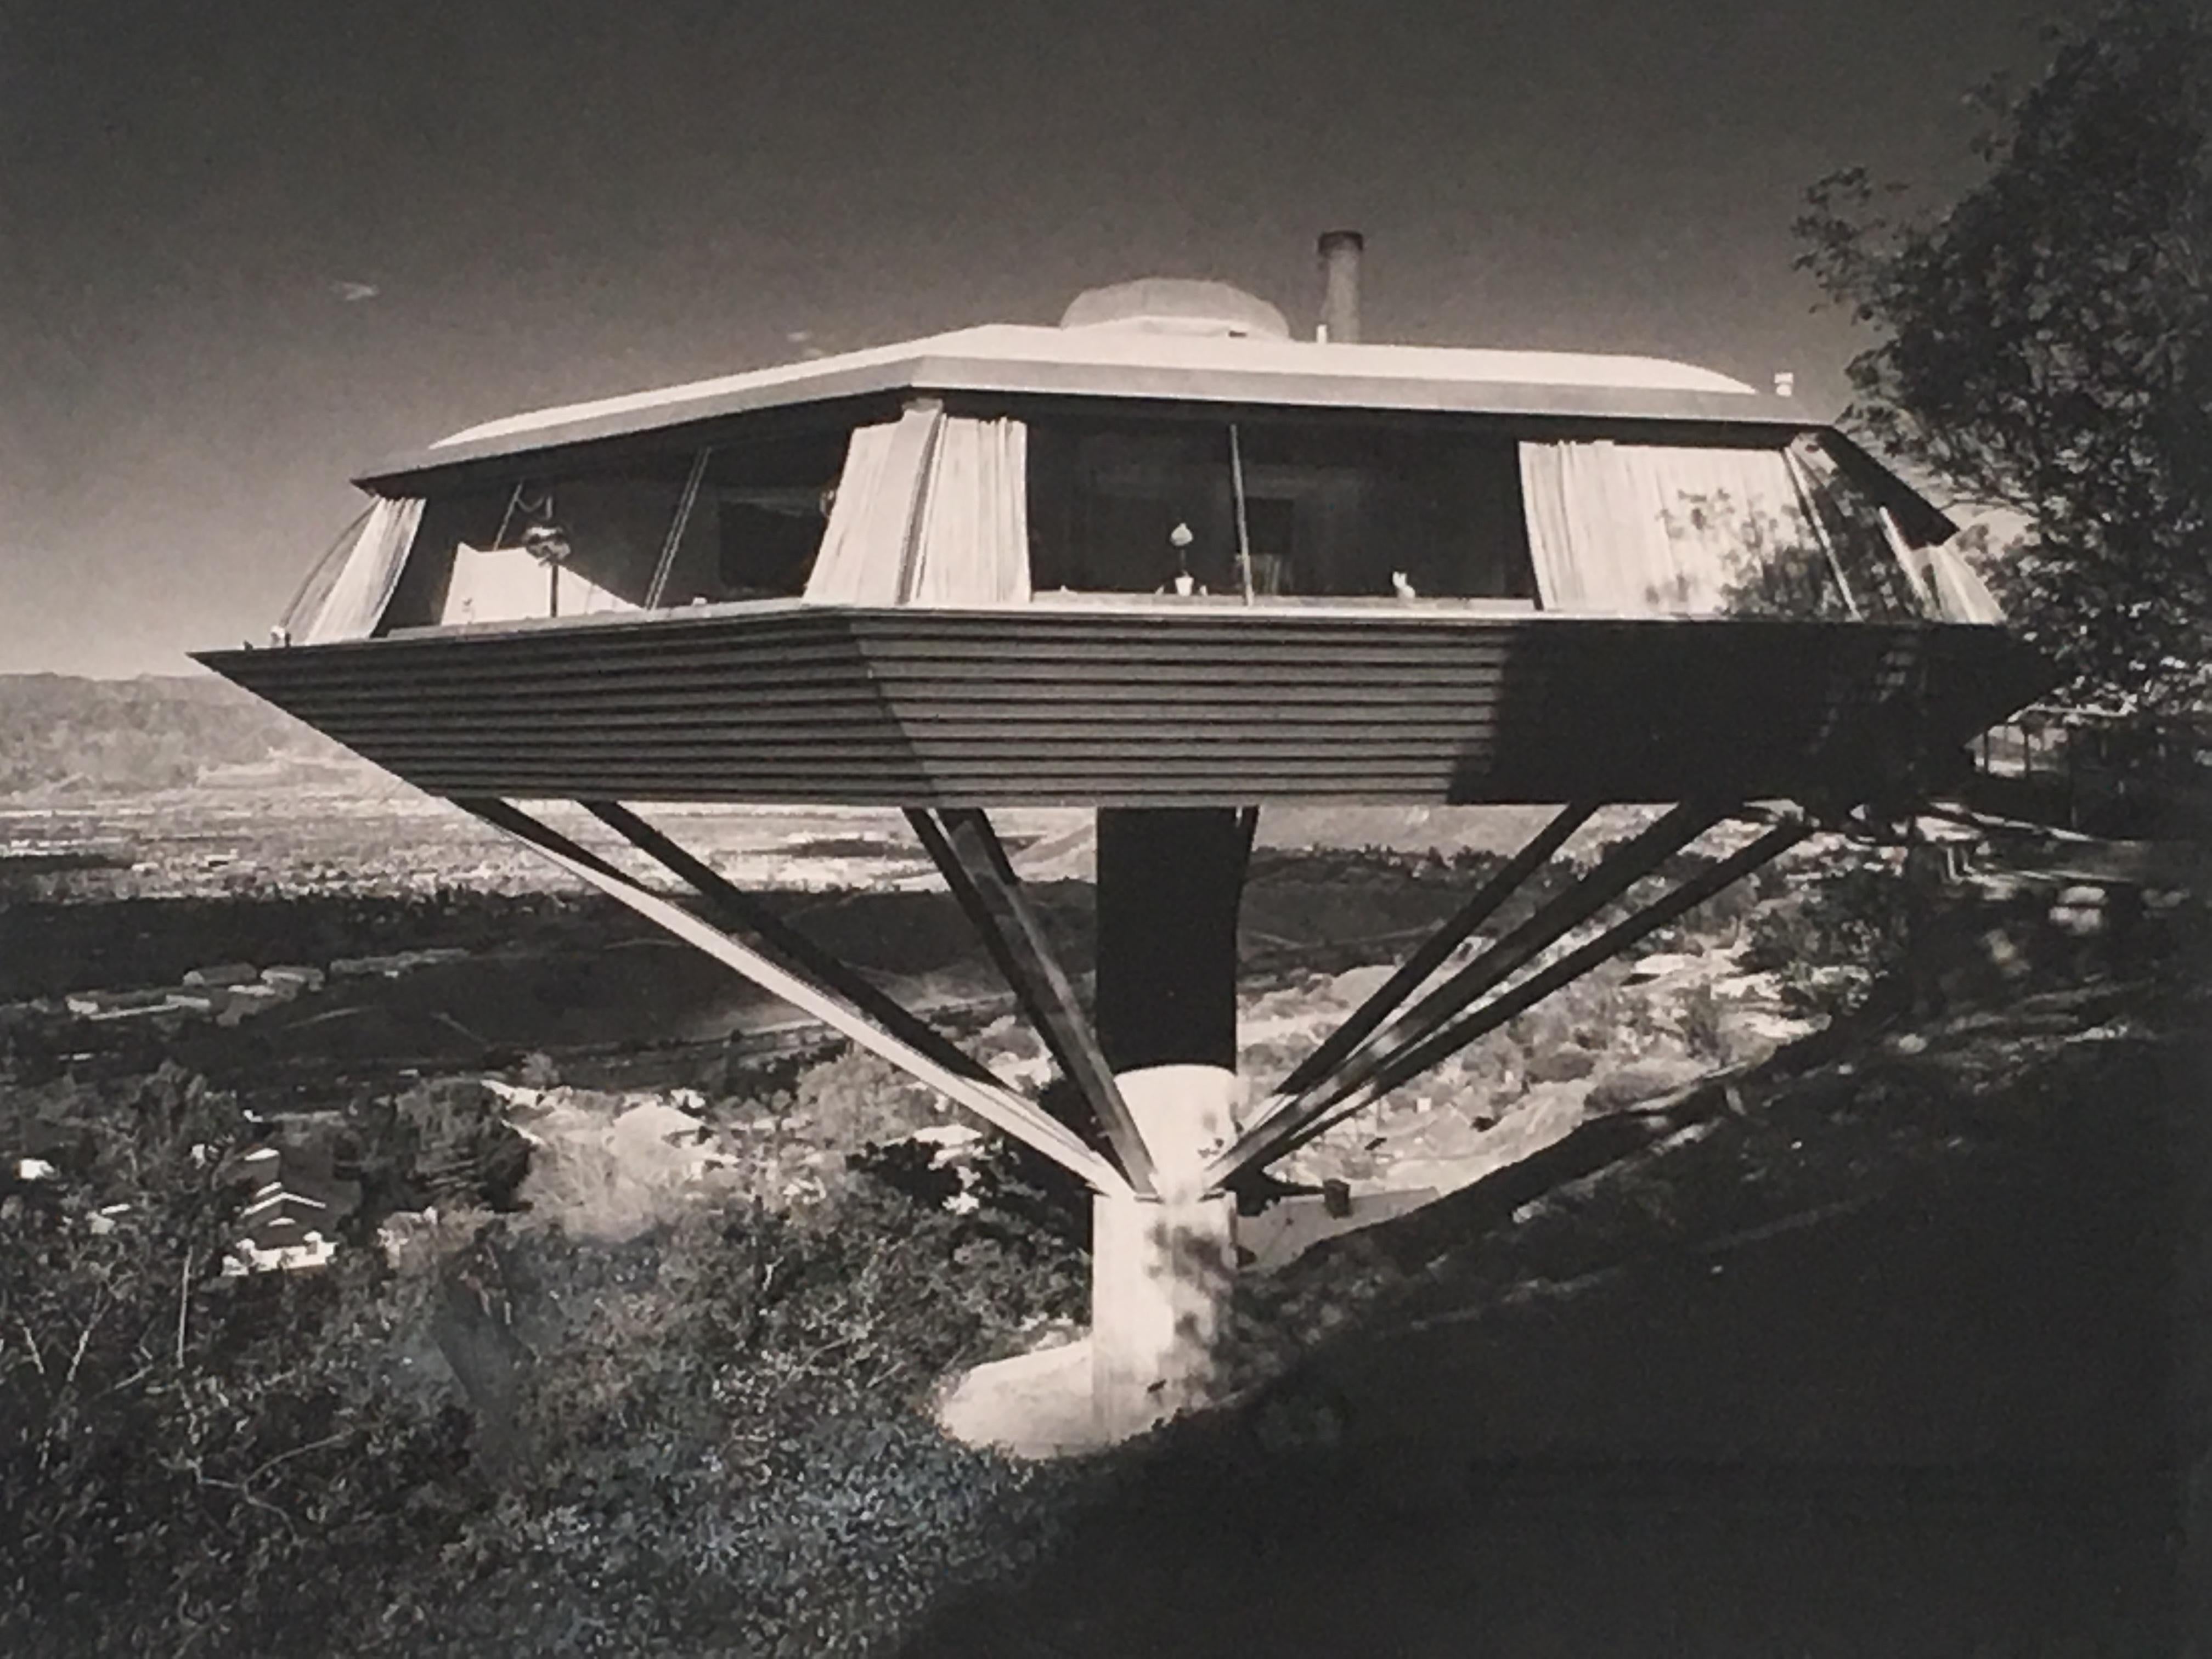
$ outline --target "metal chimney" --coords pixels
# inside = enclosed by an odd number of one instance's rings
[[[1359,339],[1359,275],[1364,239],[1358,231],[1337,230],[1323,234],[1319,239],[1318,250],[1325,285],[1318,338],[1341,343],[1357,343]]]

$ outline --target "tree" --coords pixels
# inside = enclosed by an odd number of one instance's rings
[[[2212,27],[2185,0],[2124,0],[2089,26],[2052,33],[2053,58],[2038,82],[2017,96],[1996,82],[1981,94],[1991,124],[1977,145],[1986,176],[1949,210],[1931,216],[1898,208],[1900,186],[1876,186],[1863,167],[1830,175],[1808,191],[1798,264],[1881,337],[1850,365],[1855,399],[1844,421],[1954,493],[1959,504],[2025,526],[1987,573],[2014,618],[2066,672],[2065,698],[2147,714],[2205,705],[2212,675]]]

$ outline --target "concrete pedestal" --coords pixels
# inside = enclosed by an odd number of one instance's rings
[[[1098,812],[1097,1026],[1101,1048],[1154,1167],[1152,1196],[1094,1199],[1091,1378],[1095,1425],[1102,1440],[1121,1440],[1204,1401],[1212,1388],[1237,1257],[1234,1198],[1206,1193],[1201,1173],[1209,1158],[1233,1139],[1240,1090],[1236,1068],[1237,921],[1250,827],[1231,809],[1108,810]]]
[[[1153,1157],[1159,1194],[1152,1199],[1101,1196],[1094,1199],[1092,1284],[1092,1394],[1097,1431],[1108,1441],[1135,1434],[1204,1400],[1212,1385],[1237,1259],[1235,1200],[1228,1194],[1204,1194],[1200,1174],[1207,1158],[1233,1134],[1237,1074],[1221,1066],[1178,1064],[1123,1073],[1116,1080]]]
[[[1091,1355],[1093,1414],[1101,1439],[1111,1443],[1139,1433],[1206,1399],[1213,1381],[1235,1262],[1235,1199],[1223,1194],[1178,1202],[1100,1195],[1094,1200]]]
[[[1115,1080],[1153,1161],[1159,1196],[1172,1200],[1196,1196],[1202,1189],[1202,1172],[1206,1164],[1236,1137],[1242,1088],[1238,1075],[1226,1066],[1176,1063],[1117,1072]]]

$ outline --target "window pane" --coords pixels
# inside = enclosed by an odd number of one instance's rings
[[[387,628],[514,620],[800,593],[820,542],[830,493],[842,465],[847,433],[840,432],[709,450],[669,453],[629,458],[617,465],[518,479],[431,497],[386,621]]]
[[[682,582],[672,579],[667,604],[798,596],[803,592],[820,544],[851,435],[848,428],[830,432],[714,451],[696,511],[703,520],[701,561],[686,568]]]
[[[1255,592],[1273,595],[1389,597],[1408,590],[1425,596],[1526,597],[1533,592],[1515,448],[1510,441],[1405,431],[1361,431],[1288,422],[1239,422],[1244,535],[1251,550]],[[1039,422],[1031,428],[1030,470],[1032,572],[1036,591],[1169,592],[1182,574],[1201,592],[1241,592],[1237,484],[1228,423],[1085,424]]]
[[[1829,462],[1816,441],[1807,439],[1796,442],[1791,448],[1820,526],[1860,614],[1868,619],[1908,620],[1924,615],[1926,609],[1899,560],[1882,520],[1880,503],[1856,482]]]

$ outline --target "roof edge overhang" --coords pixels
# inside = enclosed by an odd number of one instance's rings
[[[895,395],[985,394],[1268,408],[1812,428],[1822,424],[1802,405],[1709,372],[1654,359],[1407,346],[1334,345],[1288,341],[1118,342],[1105,350],[1083,335],[1105,332],[1007,326],[976,329],[896,346],[509,417],[466,429],[434,445],[384,459],[355,477],[356,484],[380,494],[427,476],[481,464],[745,416]],[[1595,377],[1616,366],[1622,379],[1661,382],[1611,386]]]
[[[1958,533],[1960,524],[1928,499],[1887,465],[1838,428],[1826,425],[1820,429],[1821,442],[1843,473],[1874,495],[1878,503],[1890,511],[1905,538],[1917,546],[1940,545]]]

